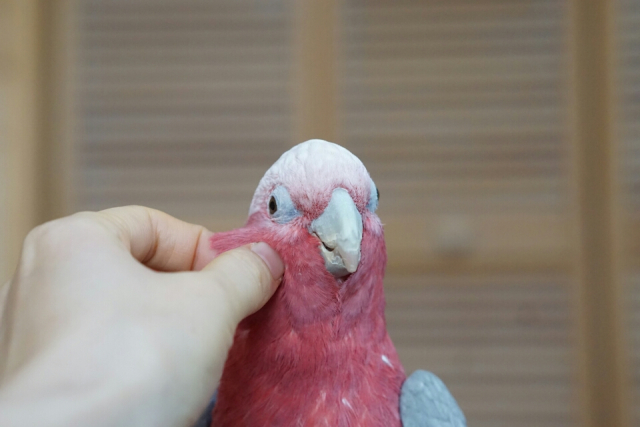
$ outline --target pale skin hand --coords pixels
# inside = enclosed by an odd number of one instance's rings
[[[284,268],[278,255],[265,244],[252,245],[227,252],[209,263],[213,255],[208,248],[208,240],[212,233],[201,227],[185,223],[160,212],[140,207],[125,207],[94,213],[81,213],[40,226],[27,236],[16,275],[0,291],[0,425],[5,427],[22,426],[189,426],[196,421],[216,387],[238,322],[264,305],[279,285]]]

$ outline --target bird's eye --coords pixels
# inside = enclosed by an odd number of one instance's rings
[[[274,196],[271,196],[268,206],[270,215],[274,215],[277,212],[278,208],[276,200]]]
[[[375,185],[373,181],[371,181],[370,199],[368,203],[367,207],[371,212],[375,212],[378,206],[379,199],[380,195],[380,193],[378,189]]]
[[[268,211],[272,221],[282,224],[287,223],[300,215],[300,212],[296,208],[287,189],[283,186],[279,186],[274,189],[270,196],[267,206]]]

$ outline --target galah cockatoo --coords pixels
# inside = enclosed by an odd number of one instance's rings
[[[466,427],[464,415],[442,382],[434,375],[424,371],[417,371],[407,379],[393,344],[387,332],[384,313],[383,277],[387,258],[382,225],[375,212],[378,205],[379,193],[362,162],[343,147],[321,140],[311,140],[287,150],[266,173],[257,187],[250,208],[248,221],[243,228],[216,234],[211,238],[211,249],[216,254],[253,242],[265,241],[280,254],[285,264],[284,278],[276,293],[262,309],[242,321],[238,327],[225,365],[212,414],[211,427],[307,426],[345,427],[349,426],[384,427]]]

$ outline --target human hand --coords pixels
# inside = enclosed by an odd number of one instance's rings
[[[33,230],[26,239],[16,275],[0,291],[0,426],[188,426],[195,422],[216,388],[236,327],[240,320],[262,307],[274,292],[281,279],[284,267],[278,255],[263,242],[224,253],[213,260],[208,241],[212,233],[201,227],[185,223],[160,212],[140,207],[124,207],[93,213],[81,213],[45,224]]]

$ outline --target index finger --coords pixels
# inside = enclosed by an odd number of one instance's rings
[[[153,269],[163,271],[181,271],[192,270],[195,265],[204,265],[213,258],[213,253],[209,250],[208,243],[213,233],[202,226],[188,223],[177,219],[163,212],[153,209],[140,206],[128,206],[104,210],[97,213],[107,226],[112,229],[118,238],[128,249],[134,258]]]

